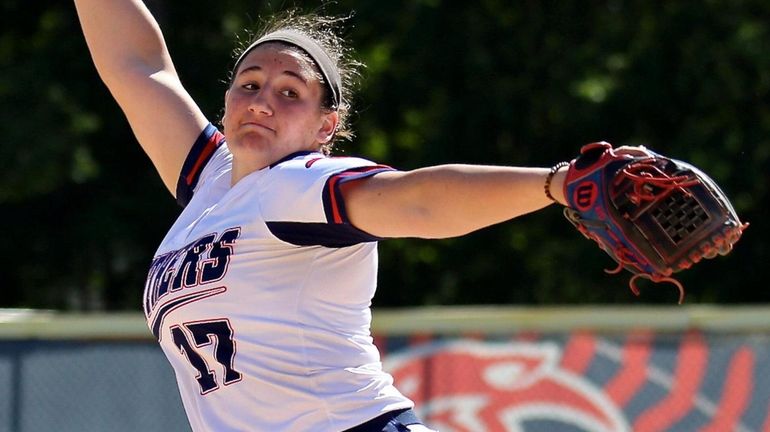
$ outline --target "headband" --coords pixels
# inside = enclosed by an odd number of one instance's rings
[[[237,60],[233,69],[233,73],[235,73],[245,56],[255,48],[260,45],[269,42],[284,42],[295,46],[306,52],[319,68],[328,87],[331,92],[335,107],[339,107],[341,103],[341,78],[337,68],[332,60],[324,49],[313,39],[298,31],[290,29],[283,29],[268,34],[260,38],[243,51]]]

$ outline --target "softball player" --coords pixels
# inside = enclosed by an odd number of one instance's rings
[[[157,24],[141,0],[75,0],[80,21],[97,70],[126,115],[137,138],[183,209],[155,254],[144,291],[144,310],[149,326],[174,369],[187,416],[194,431],[345,431],[366,432],[427,431],[412,410],[414,404],[397,390],[390,375],[383,370],[370,333],[370,304],[376,288],[377,241],[389,237],[443,238],[461,235],[541,208],[551,203],[542,188],[562,202],[563,172],[539,168],[446,165],[402,172],[361,158],[332,158],[327,153],[334,140],[349,134],[346,124],[355,63],[345,56],[339,40],[313,16],[291,16],[270,26],[237,60],[225,99],[223,132],[212,126],[180,83]]]

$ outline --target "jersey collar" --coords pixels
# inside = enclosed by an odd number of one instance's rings
[[[290,154],[286,156],[271,164],[270,167],[271,169],[280,164],[287,161],[310,154],[317,153],[317,152],[306,150],[302,151],[298,151]]]

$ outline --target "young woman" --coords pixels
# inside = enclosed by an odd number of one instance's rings
[[[361,158],[332,158],[328,152],[334,141],[350,134],[346,124],[356,63],[347,56],[347,50],[323,17],[295,16],[274,22],[238,57],[224,101],[223,131],[213,127],[181,84],[157,24],[141,0],[75,0],[84,34],[98,72],[124,112],[138,140],[154,164],[166,186],[184,208],[155,254],[145,287],[144,308],[149,325],[173,367],[191,427],[197,431],[426,431],[412,411],[413,403],[397,391],[390,376],[382,370],[379,355],[370,335],[370,302],[375,291],[377,267],[377,240],[396,237],[443,238],[457,236],[539,209],[555,201],[562,202],[563,169],[447,165],[400,171]]]

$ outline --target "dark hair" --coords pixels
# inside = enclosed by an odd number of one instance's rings
[[[334,99],[328,85],[322,82],[323,91],[321,108],[327,110],[334,110],[338,111],[339,121],[338,126],[330,142],[321,147],[324,154],[329,154],[336,143],[343,139],[351,140],[354,134],[349,125],[350,116],[353,112],[350,102],[355,89],[360,79],[360,69],[365,66],[352,57],[352,49],[347,46],[345,41],[339,33],[342,25],[349,17],[335,17],[316,14],[301,14],[299,10],[293,9],[274,16],[264,23],[261,31],[256,34],[252,33],[246,42],[242,40],[234,53],[234,60],[239,58],[246,49],[263,36],[282,29],[290,29],[301,33],[313,39],[327,54],[337,68],[341,80],[340,91],[341,104],[335,107]],[[285,42],[286,46],[293,48],[304,55],[311,63],[323,81],[323,75],[315,62],[300,48]],[[229,79],[230,86],[237,71],[232,70]],[[280,42],[268,42],[272,43],[284,43]]]

